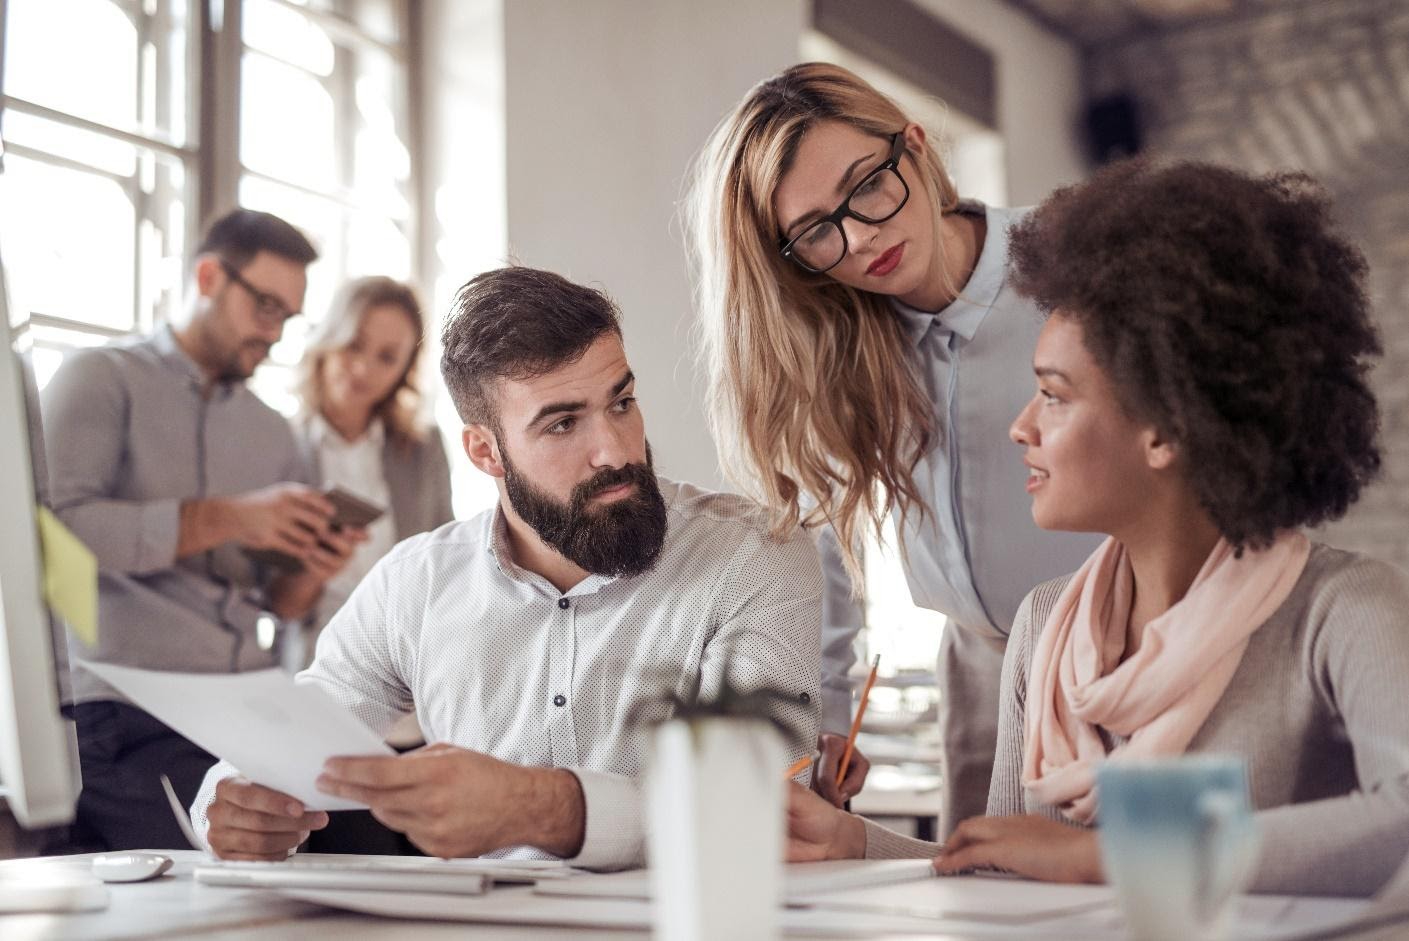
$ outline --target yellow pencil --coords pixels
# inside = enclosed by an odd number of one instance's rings
[[[856,714],[853,721],[836,779],[836,786],[840,787],[847,773],[852,756],[856,739],[860,729],[872,687],[876,679],[879,660],[879,653],[874,657],[871,670],[861,695]]]

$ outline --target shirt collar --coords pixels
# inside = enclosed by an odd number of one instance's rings
[[[209,382],[205,373],[180,345],[170,324],[164,324],[153,334],[152,343],[162,361],[171,368],[189,379],[197,391],[203,391]],[[214,385],[213,394],[225,398],[243,385],[243,380],[219,380]]]
[[[489,552],[501,574],[512,581],[554,595],[574,597],[594,594],[616,581],[616,577],[590,573],[580,582],[567,591],[561,593],[545,578],[518,565],[513,559],[508,540],[507,521],[502,508],[496,503],[490,522]]]
[[[321,413],[315,412],[307,420],[311,439],[318,448],[329,447],[344,451],[366,448],[377,451],[383,448],[385,441],[385,428],[381,417],[373,417],[363,435],[355,441],[349,442],[325,419]]]
[[[997,298],[1005,280],[1008,243],[1007,222],[982,203],[974,200],[961,201],[958,211],[972,214],[983,213],[986,221],[986,235],[973,271],[956,299],[938,312],[921,311],[891,297],[891,304],[900,316],[913,343],[918,344],[931,327],[936,325],[967,340],[971,340]]]

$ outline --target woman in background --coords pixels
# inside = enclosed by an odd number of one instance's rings
[[[368,537],[338,577],[328,582],[305,648],[304,663],[312,660],[316,636],[341,607],[361,579],[396,542],[453,520],[448,460],[438,431],[420,420],[422,400],[418,369],[424,335],[423,310],[412,287],[379,275],[353,280],[337,293],[326,316],[313,328],[299,372],[300,414],[295,421],[321,486],[339,486],[387,511],[367,528]],[[331,813],[329,825],[311,836],[306,848],[311,852],[398,855],[421,855],[402,835],[385,827],[367,811],[342,811]],[[388,743],[402,752],[425,742],[413,714],[408,714],[388,734]]]
[[[340,486],[387,512],[367,528],[368,537],[342,572],[328,583],[317,610],[316,633],[337,611],[359,581],[397,541],[437,527],[453,518],[448,462],[438,431],[420,422],[421,392],[418,382],[418,362],[425,331],[421,307],[413,288],[386,277],[366,277],[347,284],[336,296],[327,315],[313,329],[299,372],[300,414],[296,423],[310,452],[317,478],[323,486]]]
[[[1330,223],[1327,198],[1309,178],[1295,173],[1258,179],[1208,164],[1130,164],[1104,170],[1089,183],[1057,192],[1013,234],[1014,283],[1050,313],[1034,356],[1037,392],[1012,424],[1012,440],[1022,447],[1034,519],[1044,528],[1105,533],[1109,537],[1076,573],[1035,587],[1013,625],[1004,668],[998,751],[987,816],[964,821],[943,846],[902,837],[839,810],[800,788],[792,795],[790,853],[794,858],[935,856],[939,872],[998,867],[1033,878],[1070,882],[1102,881],[1095,771],[1101,762],[1206,752],[1242,755],[1262,845],[1253,892],[1366,896],[1380,889],[1409,851],[1409,634],[1409,576],[1389,564],[1313,542],[1301,530],[1341,517],[1379,470],[1378,408],[1365,379],[1380,347],[1364,289],[1366,262]]]
[[[863,80],[839,66],[806,62],[756,86],[715,131],[698,164],[690,202],[712,427],[727,473],[769,508],[780,531],[799,522],[819,526],[827,586],[824,602],[823,731],[844,734],[850,723],[852,644],[862,618],[851,587],[860,584],[859,540],[894,510],[909,587],[915,603],[947,615],[938,661],[942,742],[941,832],[985,808],[994,755],[1000,672],[1007,632],[1022,598],[1033,585],[1075,568],[1097,544],[1090,536],[1041,532],[1032,522],[1023,494],[1023,468],[1012,461],[1005,429],[1028,395],[1030,359],[1042,321],[1039,310],[1007,284],[1007,231],[1023,213],[960,199],[924,129]],[[814,778],[821,793],[838,804],[859,791],[867,763],[858,761],[839,789],[835,785],[841,738],[823,735],[823,760]]]

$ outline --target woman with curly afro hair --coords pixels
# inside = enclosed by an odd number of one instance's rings
[[[987,816],[963,821],[943,846],[903,838],[794,789],[789,847],[794,858],[933,856],[939,872],[991,866],[1053,881],[1102,881],[1094,769],[1108,757],[1147,758],[1210,751],[1243,755],[1262,838],[1255,892],[1364,895],[1377,891],[1409,851],[1409,678],[1409,576],[1379,561],[1312,542],[1302,530],[1342,516],[1379,469],[1378,412],[1366,375],[1380,348],[1364,289],[1366,262],[1332,224],[1327,196],[1300,173],[1257,178],[1210,165],[1130,162],[1104,170],[1087,183],[1058,191],[1012,232],[1014,284],[1049,313],[1033,358],[1037,392],[1010,427],[1026,466],[1034,520],[1045,529],[1103,533],[1108,538],[1075,574],[1041,584],[1028,595],[1015,619],[1004,662],[998,747]]]

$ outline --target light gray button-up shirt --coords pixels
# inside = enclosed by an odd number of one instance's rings
[[[581,783],[586,803],[586,839],[574,865],[614,869],[644,863],[643,814],[637,779],[644,770],[647,737],[642,726],[670,715],[661,693],[686,697],[697,685],[711,698],[726,674],[739,689],[777,688],[786,695],[767,710],[785,729],[789,762],[815,749],[819,712],[821,571],[813,541],[800,531],[784,542],[770,539],[763,511],[742,498],[659,479],[668,508],[669,530],[660,556],[650,572],[622,579],[591,575],[564,594],[542,577],[516,566],[506,548],[505,522],[497,508],[407,540],[380,561],[320,635],[313,664],[298,679],[321,687],[375,730],[385,732],[402,714],[413,710],[428,741],[450,743],[524,766],[570,768]],[[224,762],[211,769],[191,809],[200,835],[209,827],[205,814],[219,780],[236,772]]]
[[[913,343],[920,374],[939,420],[937,442],[914,472],[929,511],[922,517],[913,511],[898,532],[906,547],[905,573],[915,604],[944,613],[957,628],[1006,637],[1022,599],[1037,584],[1077,569],[1101,541],[1097,535],[1044,532],[1033,523],[1021,450],[1009,440],[1007,429],[1034,393],[1032,359],[1043,319],[1037,307],[1007,284],[1008,230],[1026,210],[1000,209],[969,201],[960,211],[986,213],[986,237],[974,270],[955,302],[933,314],[892,302]],[[824,604],[824,728],[845,731],[849,723],[851,684],[847,674],[856,658],[852,642],[863,621],[830,529],[820,535],[827,582]]]
[[[99,567],[99,643],[95,649],[70,641],[75,702],[124,699],[81,665],[87,659],[160,670],[218,673],[274,666],[274,653],[258,649],[254,622],[266,605],[264,586],[270,575],[232,544],[177,560],[180,503],[185,500],[230,495],[286,481],[312,483],[312,474],[285,419],[258,399],[242,382],[219,382],[205,395],[205,376],[179,346],[169,327],[152,334],[70,354],[41,395],[54,511],[96,555]]]

